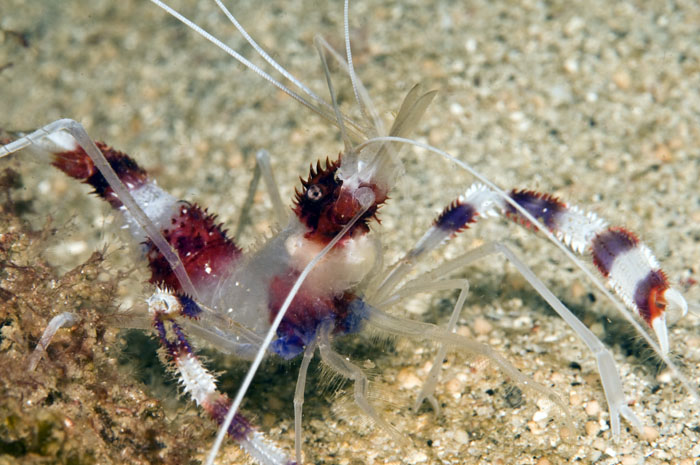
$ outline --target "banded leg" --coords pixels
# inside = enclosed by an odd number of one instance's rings
[[[562,243],[578,254],[588,254],[593,263],[628,309],[640,317],[656,334],[663,357],[669,352],[669,345],[665,315],[668,306],[673,305],[685,315],[688,310],[688,305],[681,293],[670,286],[665,274],[651,251],[632,233],[621,227],[611,227],[602,219],[575,206],[569,206],[551,195],[525,190],[514,190],[509,194],[510,199],[544,224]],[[497,216],[501,215],[529,227],[534,226],[499,195],[483,185],[475,184],[444,210],[414,248],[408,253],[382,282],[376,292],[380,299],[386,297],[413,267],[417,260],[455,234],[465,229],[480,217]]]
[[[152,184],[147,182],[146,174],[134,161],[117,151],[115,161],[108,161],[105,151],[112,150],[105,146],[98,147],[80,123],[69,119],[62,119],[53,122],[27,135],[0,148],[0,158],[26,148],[41,154],[47,153],[55,156],[53,163],[69,175],[93,184],[97,193],[111,203],[114,208],[119,208],[126,213],[125,218],[134,236],[150,239],[174,273],[175,281],[188,295],[197,296],[197,292],[179,256],[164,237],[158,224],[159,218],[151,218],[142,207],[151,204],[160,207],[155,210],[162,216],[169,217],[167,210],[162,204],[173,206],[173,199],[156,187],[156,193],[151,188]],[[137,201],[132,194],[138,191],[144,196]],[[117,174],[119,168],[126,169],[125,173]],[[145,186],[145,190],[136,189]]]
[[[196,356],[181,327],[176,320],[181,317],[195,318],[198,313],[196,304],[191,299],[164,291],[159,290],[148,300],[149,310],[153,317],[153,324],[164,350],[167,361],[176,371],[184,391],[190,395],[197,405],[202,406],[209,416],[219,424],[223,423],[230,406],[230,401],[226,395],[220,393],[216,387],[216,379],[202,364]],[[288,465],[292,463],[280,449],[273,445],[259,432],[255,430],[248,420],[237,412],[227,430],[228,435],[237,442],[253,458],[262,465]]]
[[[580,254],[587,254],[595,266],[628,309],[641,318],[656,335],[662,355],[667,355],[669,350],[668,334],[665,314],[668,306],[672,305],[680,309],[683,315],[687,314],[688,305],[681,293],[670,286],[667,278],[650,249],[643,244],[635,234],[622,227],[611,226],[591,212],[586,212],[575,206],[569,206],[552,195],[526,190],[512,190],[509,196],[535,218],[539,218],[545,227],[572,250]],[[501,209],[505,216],[528,227],[533,227],[525,218],[510,205],[502,205]]]
[[[627,306],[641,317],[655,331],[661,347],[662,356],[667,353],[669,347],[664,313],[667,301],[681,309],[683,314],[687,313],[688,306],[681,294],[669,286],[665,276],[651,252],[631,233],[622,228],[612,227],[592,213],[586,213],[576,207],[569,207],[552,196],[529,191],[513,190],[510,194],[511,199],[544,224],[560,240],[578,254],[590,251],[593,261],[601,273],[608,278],[610,285]],[[505,200],[485,186],[475,184],[444,210],[414,248],[392,269],[377,289],[375,296],[391,301],[389,295],[422,257],[455,234],[465,229],[480,216],[496,216],[500,214],[527,226],[533,226]],[[489,253],[502,253],[582,338],[596,358],[608,401],[614,435],[618,437],[620,428],[619,415],[625,416],[635,427],[640,428],[642,424],[625,405],[621,382],[611,356],[596,337],[555,297],[509,249],[499,244]],[[452,261],[421,277],[429,281],[443,277],[455,269],[467,265],[477,258],[470,252],[459,259]]]

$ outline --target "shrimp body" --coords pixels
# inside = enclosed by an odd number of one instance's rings
[[[197,205],[177,200],[159,187],[132,158],[99,142],[98,147],[129,191],[142,205],[168,242],[177,252],[194,287],[198,302],[262,338],[301,271],[359,210],[353,191],[336,177],[340,162],[328,162],[323,169],[319,162],[297,193],[293,212],[286,227],[256,250],[246,253],[237,246],[210,214]],[[270,349],[287,360],[297,356],[312,339],[323,321],[332,321],[334,333],[351,333],[359,330],[362,317],[351,310],[351,303],[359,297],[352,291],[380,261],[381,245],[369,233],[369,225],[387,194],[378,188],[375,201],[320,264],[312,270],[286,314],[277,332],[278,338]],[[144,241],[153,283],[180,294],[187,294],[164,257],[138,225],[84,151],[70,136],[61,133],[35,145],[32,150],[47,152],[55,166],[67,174],[92,186],[96,194],[121,211],[136,240]],[[239,346],[240,354],[253,350],[252,340]],[[369,189],[367,182],[358,189]],[[225,328],[217,328],[225,334]]]

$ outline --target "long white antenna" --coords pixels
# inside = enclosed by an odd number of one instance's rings
[[[317,95],[270,56],[249,34],[238,21],[228,8],[225,6],[221,0],[215,0],[215,2],[233,25],[245,39],[267,63],[271,65],[276,70],[295,85],[306,93],[310,97],[317,102],[330,110],[331,106],[327,102]]]
[[[313,112],[335,125],[337,125],[337,120],[333,114],[315,105],[277,80],[259,67],[244,57],[210,33],[171,7],[160,0],[149,0],[154,4],[168,13],[179,21],[210,42],[268,82]],[[354,136],[364,140],[362,128],[356,123],[346,118],[344,118]],[[325,106],[331,107],[326,102]]]

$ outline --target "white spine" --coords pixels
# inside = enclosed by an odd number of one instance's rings
[[[261,432],[255,431],[246,438],[240,441],[241,447],[252,457],[258,462],[263,465],[285,465],[290,463],[287,458],[287,457],[281,450],[270,443]]]
[[[499,216],[499,210],[504,210],[506,204],[501,196],[484,185],[479,183],[475,183],[470,186],[464,194],[459,197],[459,201],[462,203],[470,204],[481,217],[495,217]]]
[[[557,229],[553,231],[556,237],[578,254],[582,254],[589,249],[595,237],[609,227],[607,222],[591,212],[586,212],[576,206],[570,206],[557,217]]]
[[[216,393],[216,388],[215,379],[194,355],[187,353],[181,355],[175,360],[176,366],[180,375],[180,381],[185,392],[191,395],[198,405],[202,405],[206,400],[208,396]]]

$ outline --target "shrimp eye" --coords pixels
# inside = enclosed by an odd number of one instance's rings
[[[306,195],[307,199],[311,200],[312,201],[316,201],[320,200],[323,196],[323,191],[321,187],[317,185],[311,185],[307,190]]]

